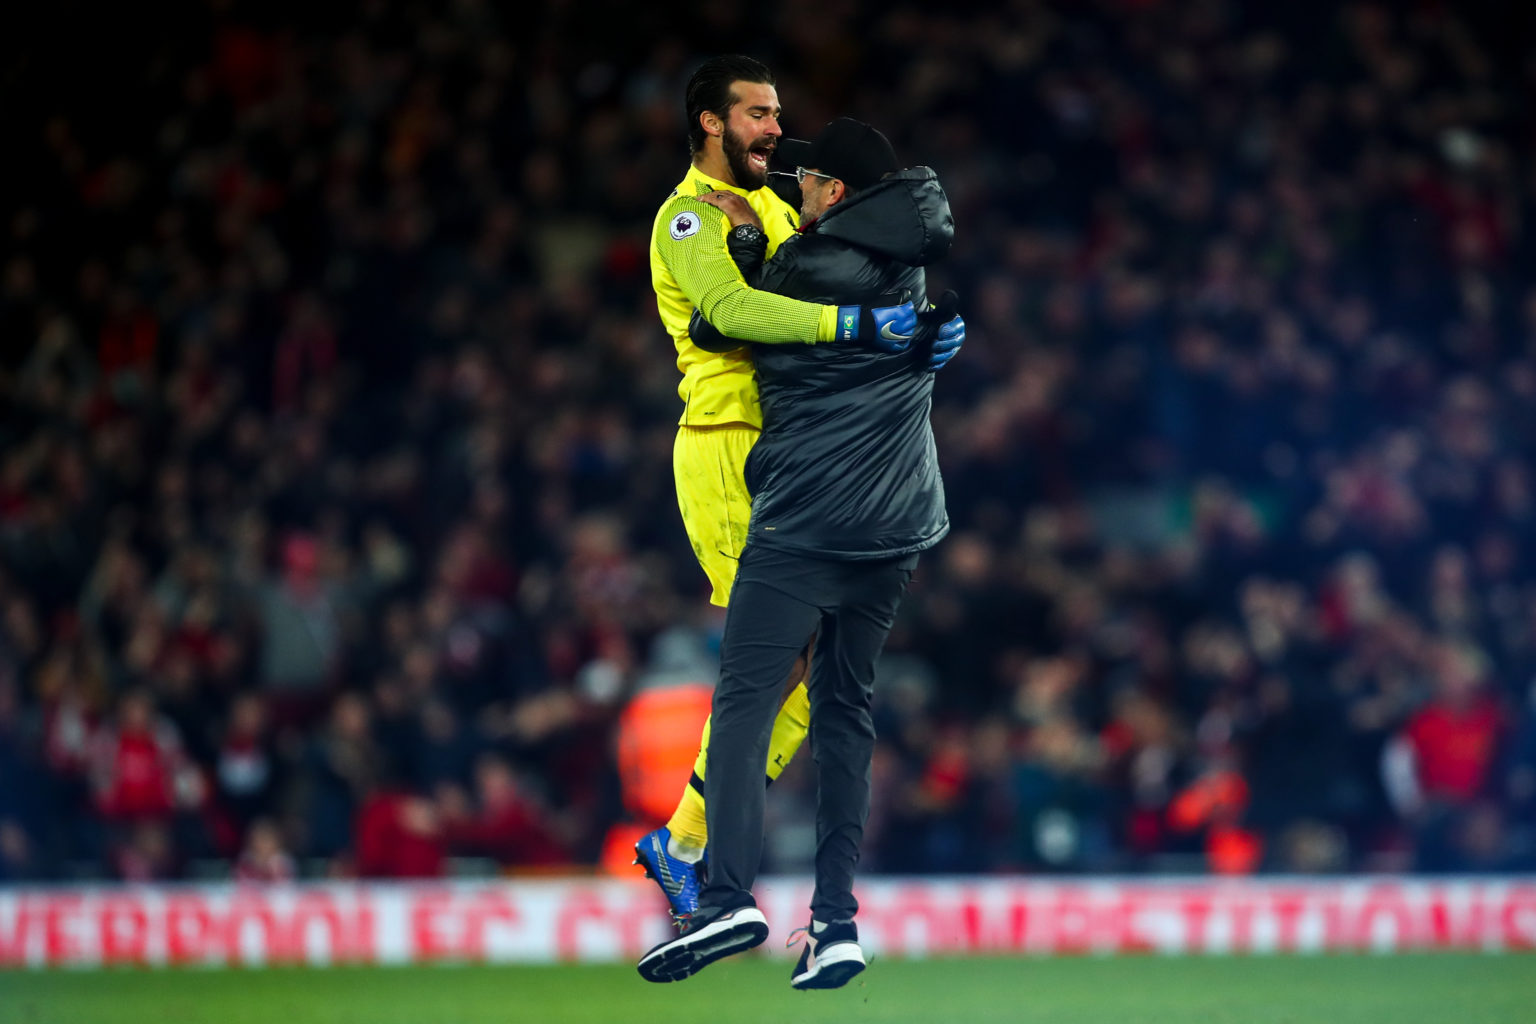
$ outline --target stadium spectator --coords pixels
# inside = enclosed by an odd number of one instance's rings
[[[306,726],[320,713],[328,699],[339,667],[341,614],[334,591],[322,575],[320,541],[312,535],[295,532],[281,540],[281,573],[260,588],[256,602],[262,639],[260,673],[264,685],[275,702],[280,721]]]
[[[366,799],[359,810],[356,821],[356,839],[353,868],[358,878],[414,878],[437,877],[444,875],[446,853],[441,819],[433,802],[419,795],[406,791],[388,788],[378,790]]]
[[[14,676],[0,665],[0,880],[26,880],[41,877],[43,872],[43,824],[47,818],[49,789],[45,770],[24,746],[29,740],[23,729],[20,693]]]
[[[243,835],[255,820],[272,814],[282,785],[282,763],[268,726],[265,704],[261,694],[247,691],[236,696],[231,704],[227,725],[214,757],[214,774],[216,796],[236,835]]]
[[[178,732],[168,721],[158,715],[148,692],[134,689],[121,696],[111,720],[94,734],[91,741],[90,768],[96,805],[105,818],[130,824],[168,822],[178,809],[200,805],[204,795],[204,784],[196,766],[186,759]]]
[[[519,779],[505,759],[491,753],[480,757],[474,767],[474,800],[471,805],[461,790],[450,786],[437,801],[444,820],[444,836],[450,851],[491,858],[504,867],[555,867],[572,863],[568,845],[571,828],[548,810],[526,780]]]
[[[1014,766],[1012,785],[1017,827],[1015,862],[1028,871],[1066,871],[1103,866],[1106,843],[1106,800],[1099,769],[1102,755],[1093,740],[1073,717],[1059,716],[1042,720],[1031,729],[1025,756]]]
[[[1503,710],[1486,690],[1486,662],[1478,650],[1463,642],[1444,640],[1434,643],[1427,660],[1435,696],[1411,716],[1400,733],[1384,750],[1383,769],[1396,810],[1414,831],[1418,867],[1425,870],[1446,870],[1461,866],[1468,847],[1478,850],[1475,860],[1488,857],[1487,830],[1500,828],[1500,813],[1485,802],[1494,792],[1495,774],[1507,738]]]
[[[443,783],[461,784],[472,778],[474,762],[484,742],[441,697],[430,696],[422,702],[416,721],[407,727],[407,731],[383,746],[397,752],[405,751],[404,758],[409,764],[408,772],[415,785],[426,792]]]
[[[372,733],[372,715],[368,704],[361,694],[346,692],[339,695],[331,707],[327,729],[310,740],[299,765],[296,797],[302,818],[306,850],[319,857],[337,857],[352,846],[353,824],[364,802],[380,784],[388,768],[385,754]]]
[[[275,822],[264,817],[251,822],[245,836],[244,844],[235,862],[233,876],[239,882],[286,882],[295,880],[296,868],[292,857],[285,849],[280,831]]]
[[[146,818],[129,825],[111,850],[114,877],[126,882],[139,883],[171,880],[183,873],[184,862],[173,840],[170,827],[163,821]]]

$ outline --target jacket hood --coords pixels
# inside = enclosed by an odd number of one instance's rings
[[[954,223],[947,197],[931,167],[920,166],[894,172],[848,201],[838,204],[818,219],[814,228],[817,233],[836,238],[875,252],[910,266],[926,266],[942,258],[948,253],[954,235]]]

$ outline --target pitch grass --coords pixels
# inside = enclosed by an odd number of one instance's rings
[[[630,966],[466,967],[0,973],[0,1021],[4,1024],[448,1024],[687,1024],[797,1024],[879,1022],[953,1024],[1169,1024],[1174,1021],[1222,1024],[1527,1024],[1536,1019],[1536,956],[1435,954],[1408,956],[1125,958],[877,960],[860,978],[836,992],[796,993],[787,986],[790,961],[756,955],[720,962],[687,982],[658,986],[641,981]]]

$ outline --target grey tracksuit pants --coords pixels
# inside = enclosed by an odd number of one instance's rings
[[[851,889],[870,803],[870,770],[875,736],[870,708],[875,666],[917,562],[917,554],[881,561],[836,561],[791,554],[749,542],[741,558],[725,621],[720,678],[714,696],[704,784],[710,860],[700,903],[701,915],[747,905],[760,864],[764,834],[764,770],[771,731],[784,684],[799,653],[813,635],[817,636],[809,685],[811,745],[818,786],[816,884],[811,910],[816,921],[851,920],[858,909]]]

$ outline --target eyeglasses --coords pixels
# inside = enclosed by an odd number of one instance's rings
[[[828,180],[838,180],[836,176],[810,170],[802,166],[797,166],[794,172],[771,172],[780,176],[791,176],[795,178],[798,184],[803,184],[806,176],[812,176],[822,178]]]

